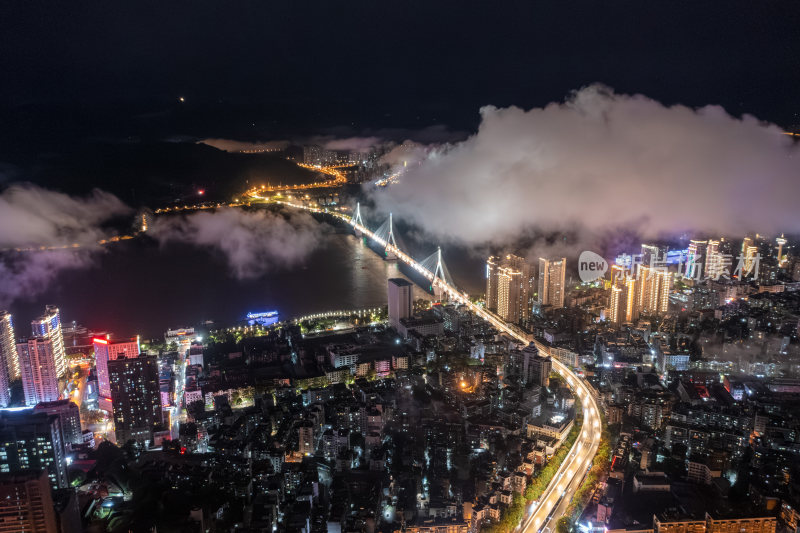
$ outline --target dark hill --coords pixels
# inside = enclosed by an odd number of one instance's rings
[[[295,184],[315,181],[319,174],[299,167],[282,156],[274,154],[246,154],[225,152],[204,144],[167,142],[132,143],[75,143],[62,153],[32,155],[13,163],[17,169],[14,178],[20,181],[32,181],[42,186],[74,194],[83,194],[96,187],[112,192],[131,205],[157,207],[177,201],[181,202],[200,200],[197,190],[205,190],[204,200],[213,201],[228,200],[252,185],[267,183]]]

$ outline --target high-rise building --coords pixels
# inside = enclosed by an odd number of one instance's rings
[[[549,378],[552,368],[552,360],[548,357],[544,357],[540,356],[535,344],[531,343],[522,350],[522,371],[521,380],[524,386],[531,384],[545,387],[549,387]]]
[[[41,402],[49,402],[58,400],[60,395],[60,389],[55,350],[52,337],[33,337],[17,344],[17,350],[21,368],[22,382],[26,405],[33,406]]]
[[[34,413],[45,413],[49,415],[57,416],[62,435],[62,440],[67,449],[71,449],[72,446],[83,444],[82,430],[80,418],[80,411],[77,405],[68,399],[49,402],[44,402],[37,404],[34,408]]]
[[[560,308],[564,306],[565,286],[566,258],[552,259],[539,258],[539,267],[538,298],[539,304],[543,306],[548,305],[554,308]]]
[[[641,310],[637,296],[637,280],[633,277],[625,279],[625,321],[632,323],[639,319]]]
[[[321,160],[322,148],[318,145],[309,145],[303,147],[303,160],[305,164],[310,165],[316,165],[321,164]]]
[[[497,278],[498,287],[497,292],[497,314],[504,320],[508,322],[516,323],[520,321],[520,290],[522,275],[520,271],[507,267],[500,267]]]
[[[642,259],[641,264],[645,265],[649,265],[663,256],[666,251],[666,249],[657,245],[643,244],[642,243],[641,248]]]
[[[303,147],[303,155],[304,163],[308,165],[318,165],[323,166],[333,164],[336,162],[336,152],[324,148],[318,145],[309,145]]]
[[[4,473],[0,474],[0,523],[0,533],[57,533],[59,530],[48,478],[45,471],[25,471],[14,473]]]
[[[608,321],[618,325],[624,323],[626,319],[626,308],[627,296],[625,280],[626,278],[626,271],[624,267],[620,265],[615,264],[611,266],[610,274],[611,278],[611,284],[609,300],[609,312]]]
[[[50,339],[52,346],[54,356],[56,372],[58,378],[64,377],[67,371],[65,350],[59,309],[55,306],[47,305],[45,314],[31,322],[32,328],[33,336]]]
[[[769,258],[773,257],[774,247],[771,240],[765,235],[760,234],[756,233],[755,236],[754,243],[758,250],[758,252],[762,258]]]
[[[685,275],[687,278],[698,279],[702,279],[704,272],[703,267],[706,257],[706,249],[709,242],[702,240],[696,240],[692,239],[688,248],[687,265]]]
[[[108,361],[123,358],[135,358],[139,356],[140,350],[139,339],[138,337],[125,340],[113,340],[102,338],[94,338],[93,343],[98,382],[98,393],[100,397],[108,399],[111,395],[109,380],[108,365]]]
[[[15,380],[20,378],[20,368],[15,346],[15,335],[12,314],[6,311],[0,311],[0,356],[3,360],[3,366],[7,369],[9,380]]]
[[[759,250],[753,238],[748,236],[742,240],[741,254],[743,261],[743,271],[740,276],[743,277],[748,273],[752,271],[754,267],[754,262]]]
[[[608,321],[615,324],[632,323],[639,319],[641,313],[652,314],[662,314],[667,312],[669,303],[669,297],[672,287],[672,274],[664,268],[660,268],[638,265],[635,274],[626,271],[625,267],[620,265],[612,265],[611,271],[612,283],[609,301],[609,312]]]
[[[741,249],[742,256],[746,254],[748,248],[754,244],[753,238],[748,236],[743,239]]]
[[[533,265],[523,257],[512,254],[510,254],[506,256],[506,265],[520,273],[519,286],[519,297],[517,301],[518,313],[518,322],[523,323],[527,322],[530,317],[531,309],[531,300],[533,276]]]
[[[298,427],[298,449],[300,454],[305,455],[312,455],[314,452],[314,429],[312,421],[303,421]]]
[[[12,316],[8,311],[0,311],[0,407],[8,407],[10,400],[10,396],[9,385],[11,381],[20,378],[20,373],[19,360],[16,348]]]
[[[624,314],[622,310],[622,302],[624,299],[624,289],[622,284],[613,284],[610,290],[608,322],[618,325],[624,323]]]
[[[621,265],[612,265],[611,270],[611,277],[612,283],[609,304],[609,314],[608,321],[618,325],[625,323],[633,322],[638,319],[641,309],[639,302],[640,300],[640,294],[637,290],[637,281],[634,275],[627,271],[625,267]]]
[[[513,254],[509,254],[502,258],[492,256],[487,259],[486,272],[487,279],[486,298],[486,308],[495,312],[506,321],[514,323],[525,323],[530,318],[531,300],[532,265],[524,258]]]
[[[129,440],[140,442],[148,441],[152,442],[154,428],[162,423],[158,366],[155,356],[141,355],[135,358],[122,358],[108,361],[108,367],[115,432],[117,443],[121,445]]]
[[[706,256],[704,264],[704,276],[708,279],[718,280],[725,273],[724,270],[723,255],[720,249],[720,240],[711,239],[707,242],[706,249]]]
[[[44,413],[33,413],[29,411],[4,413],[0,417],[0,473],[13,473],[30,470],[46,470],[53,488],[66,488],[68,484],[65,450],[61,435],[58,417]]]
[[[637,304],[641,312],[649,314],[662,314],[667,312],[669,304],[669,297],[672,287],[672,274],[665,269],[653,268],[645,266],[640,266],[637,282]]]
[[[752,257],[754,257],[757,252],[757,248],[754,246],[754,242],[752,238],[748,236],[744,238],[742,242],[740,254],[743,261],[743,266],[745,271],[749,270],[749,267],[752,266]]]
[[[500,260],[495,256],[491,256],[487,259],[486,266],[486,308],[491,311],[496,311],[498,304],[498,273],[500,266]]]
[[[408,281],[402,278],[392,278],[388,280],[388,309],[389,323],[393,328],[398,329],[400,325],[400,319],[412,317],[413,303],[413,285]]]

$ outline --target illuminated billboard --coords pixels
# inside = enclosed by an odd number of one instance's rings
[[[252,326],[254,325],[267,326],[277,323],[279,318],[278,311],[268,311],[264,312],[250,312],[246,314],[247,323]]]

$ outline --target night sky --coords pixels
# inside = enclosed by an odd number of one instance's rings
[[[621,93],[642,93],[666,104],[721,104],[732,114],[750,113],[788,128],[800,122],[800,5],[795,1],[652,1],[634,0],[482,2],[419,1],[313,2],[291,0],[262,2],[3,2],[0,6],[0,119],[0,163],[35,144],[40,149],[79,139],[154,139],[218,137],[261,140],[316,133],[339,135],[374,133],[398,137],[414,136],[410,131],[439,124],[435,134],[446,140],[475,130],[481,105],[534,107],[565,99],[569,92],[598,81]]]
[[[96,256],[69,252],[2,256],[3,248],[82,243],[87,246],[118,231],[128,231],[136,209],[198,201],[227,201],[256,183],[291,183],[310,178],[280,155],[235,153],[196,141],[210,138],[230,143],[287,140],[297,143],[416,140],[413,154],[398,146],[383,161],[409,169],[400,182],[385,190],[362,189],[364,206],[372,205],[376,221],[389,211],[432,243],[457,244],[469,249],[532,242],[531,257],[577,243],[541,236],[575,234],[593,245],[609,235],[672,237],[698,232],[727,235],[754,231],[798,234],[798,145],[782,134],[781,129],[800,130],[800,1],[731,1],[571,0],[503,2],[399,1],[340,2],[287,0],[271,1],[48,2],[0,1],[0,306],[58,285],[62,271],[96,267]],[[258,260],[276,255],[257,213],[179,219],[178,235],[235,264],[242,248]],[[298,237],[287,230],[276,240],[295,243]],[[777,127],[738,117],[748,113]],[[454,141],[446,151],[426,145]],[[629,202],[649,195],[661,202]],[[315,242],[296,255],[306,257]]]

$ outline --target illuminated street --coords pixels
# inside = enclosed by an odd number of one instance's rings
[[[540,500],[532,509],[532,513],[524,520],[522,530],[527,532],[554,531],[555,524],[565,511],[591,465],[601,440],[601,422],[592,388],[565,366],[554,361],[554,368],[565,377],[583,404],[583,425],[578,438],[567,458],[561,466]]]
[[[652,2],[205,2],[159,4],[2,2],[0,77],[0,533],[239,533],[800,533],[800,61],[799,0]]]
[[[569,368],[557,360],[553,358],[553,369],[563,376],[568,384],[580,399],[583,406],[584,421],[580,434],[568,456],[547,488],[539,503],[533,508],[533,512],[523,523],[524,530],[534,532],[552,530],[577,489],[590,466],[600,444],[602,427],[595,395],[591,387],[582,380]],[[448,284],[442,277],[438,277],[438,270],[431,271],[406,254],[395,245],[348,217],[336,212],[328,212],[333,216],[353,226],[355,230],[367,236],[386,248],[387,252],[395,256],[431,281],[432,286],[437,294],[445,294],[451,300],[467,306],[471,311],[517,341],[523,346],[533,341],[541,353],[548,353],[548,348],[528,335],[522,333],[482,307],[472,302],[467,294]],[[285,202],[281,202],[296,208],[309,209],[302,205]],[[321,211],[311,207],[312,211]]]

